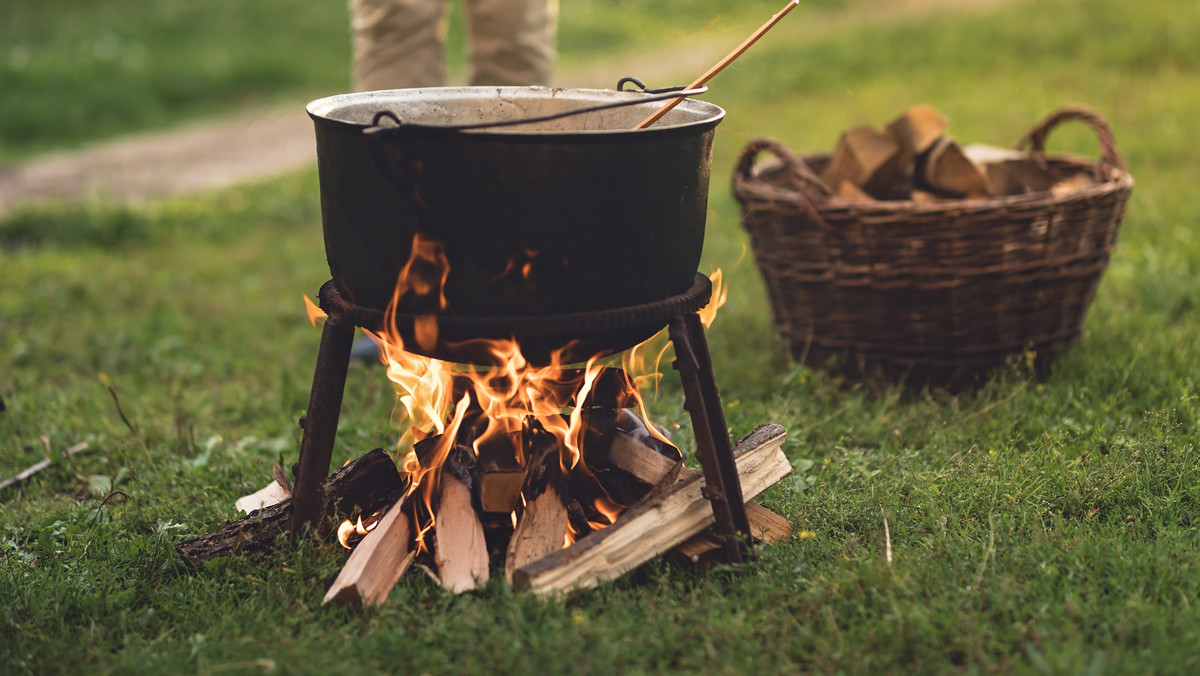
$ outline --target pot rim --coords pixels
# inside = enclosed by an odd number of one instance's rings
[[[535,86],[461,86],[382,90],[337,94],[313,100],[306,105],[306,111],[314,121],[355,129],[365,130],[372,127],[371,123],[350,118],[348,112],[359,111],[372,103],[380,105],[379,110],[406,104],[433,106],[443,102],[500,101],[511,103],[523,100],[538,101],[557,99],[569,101],[580,108],[595,105],[636,99],[648,95],[642,92],[599,89],[581,89]],[[531,130],[523,126],[490,128],[466,131],[465,133],[490,135],[556,137],[569,136],[606,136],[631,133],[654,133],[663,131],[715,126],[726,114],[722,108],[712,103],[689,98],[680,102],[668,115],[654,125],[645,129],[622,128],[608,129]],[[430,132],[445,131],[459,133],[457,129],[424,122],[419,118],[408,126]],[[644,102],[648,115],[662,105],[661,100]],[[505,121],[518,118],[499,116],[495,121]]]

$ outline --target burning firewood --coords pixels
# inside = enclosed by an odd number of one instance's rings
[[[486,512],[509,514],[520,507],[521,489],[525,479],[525,470],[518,462],[510,438],[506,436],[497,436],[478,444],[478,454],[477,471],[481,508]]]
[[[564,500],[567,481],[561,469],[561,458],[556,438],[542,429],[540,424],[532,420],[525,429],[526,457],[531,459],[527,480],[522,493],[525,504],[508,547],[505,566],[506,576],[510,583],[515,570],[562,548],[568,533],[569,516]]]
[[[661,483],[668,473],[676,469],[677,461],[664,454],[645,438],[618,429],[611,443],[597,451],[595,460],[623,470],[649,486],[655,486]],[[758,540],[773,543],[790,536],[792,525],[786,518],[749,500],[746,504],[746,510],[751,529],[751,535]],[[691,469],[679,468],[678,479],[685,479],[695,474]]]
[[[404,490],[404,484],[391,458],[381,449],[375,449],[331,474],[325,486],[324,503],[328,514],[349,517],[357,513],[372,513],[389,504]],[[177,544],[176,549],[187,563],[198,566],[209,560],[227,556],[234,553],[253,554],[265,553],[273,550],[277,536],[288,528],[292,512],[291,498],[255,511],[212,532]]]
[[[378,523],[357,545],[324,597],[322,603],[378,605],[385,601],[389,592],[411,563],[413,556],[410,552],[412,533],[410,521],[404,509],[407,494],[396,501]]]
[[[441,586],[455,593],[473,590],[485,584],[489,578],[489,562],[483,527],[472,501],[471,467],[474,457],[469,448],[459,445],[450,452],[440,477],[435,533],[436,564]]]
[[[714,522],[713,512],[703,493],[704,481],[699,473],[676,482],[662,494],[631,508],[613,525],[582,538],[572,545],[518,569],[512,576],[515,588],[545,594],[593,587],[601,581],[614,579],[653,557],[668,551],[692,537]],[[757,429],[737,446],[734,453],[743,492],[743,500],[749,500],[791,472],[791,465],[780,449],[786,434],[780,425],[766,425]]]

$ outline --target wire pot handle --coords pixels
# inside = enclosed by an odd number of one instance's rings
[[[1101,154],[1101,164],[1097,166],[1096,180],[1103,181],[1110,179],[1111,169],[1116,168],[1128,174],[1127,166],[1116,147],[1116,141],[1110,126],[1099,112],[1085,105],[1079,104],[1071,104],[1063,107],[1052,113],[1027,133],[1014,147],[1019,150],[1029,145],[1032,152],[1040,156],[1044,155],[1046,137],[1052,129],[1062,122],[1076,119],[1087,123],[1094,131],[1100,144]]]
[[[812,222],[824,229],[832,232],[833,228],[827,224],[814,203],[814,198],[823,201],[831,196],[832,192],[828,187],[800,156],[795,154],[783,143],[771,137],[760,137],[753,140],[745,147],[738,160],[734,175],[734,194],[751,194],[754,198],[773,202],[792,203],[799,207]],[[755,165],[759,152],[769,152],[781,160],[785,168],[792,190],[771,185],[755,176]]]

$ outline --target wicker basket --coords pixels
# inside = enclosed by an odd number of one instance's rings
[[[1049,116],[1015,146],[1027,147],[1057,176],[1092,171],[1095,183],[1064,195],[1047,192],[975,200],[850,202],[834,197],[817,175],[829,158],[827,154],[799,157],[774,139],[756,139],[744,150],[734,174],[734,189],[771,302],[775,327],[788,343],[793,357],[809,365],[837,364],[861,375],[877,370],[907,374],[915,382],[942,384],[981,374],[1022,354],[1049,355],[1079,339],[1100,277],[1109,263],[1133,180],[1117,150],[1109,126],[1097,112],[1081,106],[1068,106]],[[1045,137],[1057,124],[1074,118],[1088,123],[1099,138],[1102,158],[1098,161],[1044,154]],[[757,161],[764,150],[775,157]]]

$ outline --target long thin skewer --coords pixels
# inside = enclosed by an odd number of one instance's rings
[[[798,4],[800,0],[790,0],[785,6],[737,47],[686,88],[691,90],[702,86],[740,56]],[[670,100],[654,113],[637,125],[634,129],[643,129],[653,124],[681,102],[686,97],[678,97]]]

